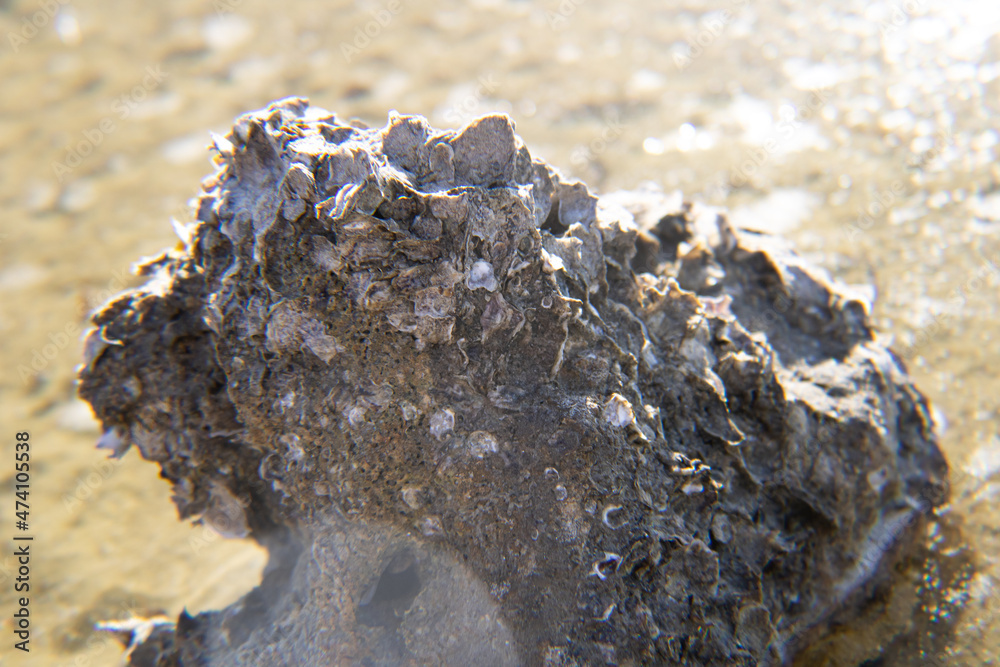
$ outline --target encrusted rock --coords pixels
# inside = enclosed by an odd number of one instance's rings
[[[733,229],[724,217],[652,190],[599,197],[530,155],[506,115],[484,116],[459,131],[434,131],[422,117],[391,114],[385,129],[364,129],[295,97],[238,118],[232,133],[215,141],[217,172],[204,181],[190,243],[145,265],[149,286],[120,296],[95,316],[80,390],[105,424],[101,445],[121,453],[133,444],[159,464],[182,517],[199,517],[228,535],[248,534],[271,551],[261,585],[228,609],[183,617],[131,654],[135,665],[598,665],[607,664],[772,665],[786,661],[836,612],[860,603],[898,550],[913,540],[925,514],[947,498],[947,468],[935,442],[925,400],[910,383],[900,360],[873,336],[866,308],[767,235]]]

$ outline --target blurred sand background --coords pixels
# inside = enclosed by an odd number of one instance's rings
[[[898,568],[897,583],[863,621],[845,625],[800,663],[820,665],[1000,665],[1000,201],[1000,4],[969,0],[812,3],[775,0],[712,0],[663,3],[612,0],[291,2],[252,0],[181,0],[162,3],[79,0],[0,0],[0,487],[4,512],[0,534],[0,665],[115,665],[122,654],[116,641],[91,629],[98,620],[137,614],[193,612],[229,604],[257,582],[266,557],[258,548],[178,521],[165,482],[133,451],[118,463],[93,447],[101,431],[86,406],[75,399],[74,373],[89,312],[114,292],[136,284],[130,264],[177,242],[169,220],[191,221],[188,202],[208,170],[208,131],[226,132],[234,116],[286,95],[306,95],[316,104],[381,127],[389,109],[426,114],[437,127],[457,127],[483,112],[509,112],[531,151],[604,192],[651,182],[709,206],[726,206],[736,222],[786,234],[809,256],[846,282],[875,284],[873,313],[931,400],[953,474],[953,502],[931,525],[922,551]],[[32,653],[12,652],[14,432],[32,432]]]

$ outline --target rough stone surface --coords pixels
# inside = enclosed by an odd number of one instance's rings
[[[250,535],[271,551],[261,585],[230,608],[158,625],[131,653],[132,665],[772,665],[787,662],[818,628],[863,601],[894,556],[915,537],[925,514],[947,498],[947,467],[935,443],[926,403],[909,381],[899,358],[875,339],[865,307],[769,236],[731,228],[723,215],[651,189],[598,197],[530,155],[505,115],[486,116],[457,131],[434,131],[422,117],[391,114],[385,129],[364,129],[293,97],[239,118],[229,136],[215,139],[217,172],[205,180],[190,242],[144,265],[149,284],[119,297],[94,317],[79,388],[107,429],[100,445],[121,454],[132,445],[162,468],[182,517],[197,517],[227,535]]]

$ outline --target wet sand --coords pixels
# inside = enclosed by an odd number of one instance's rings
[[[426,114],[436,126],[455,127],[488,110],[509,112],[532,150],[604,192],[651,181],[789,236],[799,248],[848,283],[875,283],[874,314],[933,403],[953,473],[953,502],[929,531],[925,549],[900,569],[897,584],[863,622],[847,624],[801,664],[854,665],[883,653],[882,665],[995,665],[1000,651],[1000,517],[994,505],[1000,489],[1000,349],[997,288],[1000,283],[1000,201],[996,115],[1000,90],[1000,11],[974,2],[840,3],[837,10],[774,2],[691,2],[668,10],[637,3],[579,2],[360,3],[332,9],[327,3],[301,2],[286,8],[247,0],[218,0],[143,7],[67,1],[51,16],[35,1],[3,4],[0,121],[0,338],[0,422],[4,429],[3,460],[13,462],[13,433],[32,432],[32,653],[26,657],[0,645],[1,664],[114,665],[120,654],[116,642],[90,629],[101,618],[218,607],[236,598],[258,580],[265,558],[257,548],[177,521],[166,484],[132,451],[117,465],[94,448],[99,428],[74,396],[73,377],[88,312],[115,291],[137,284],[130,263],[176,243],[169,219],[191,220],[186,203],[208,170],[207,131],[225,131],[234,116],[285,95],[304,95],[339,114],[382,126],[388,109]],[[13,517],[7,518],[0,572],[4,635],[11,637]],[[0,473],[5,499],[13,498],[13,464]],[[23,18],[40,24],[30,38]]]

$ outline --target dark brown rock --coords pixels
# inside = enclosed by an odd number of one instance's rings
[[[893,556],[913,539],[925,513],[945,500],[947,468],[933,437],[927,406],[896,356],[873,338],[866,309],[768,236],[732,229],[726,220],[652,191],[598,197],[531,157],[506,116],[487,116],[456,132],[436,132],[420,117],[392,115],[385,130],[359,130],[294,98],[241,117],[219,149],[217,173],[205,181],[191,243],[148,264],[149,286],[123,295],[96,316],[80,390],[108,429],[101,445],[122,451],[132,444],[162,468],[182,517],[199,517],[227,535],[249,534],[270,550],[271,561],[261,585],[229,609],[182,618],[171,639],[158,630],[157,650],[134,650],[133,664],[235,665],[600,664],[767,665],[785,662],[833,613],[860,603]]]

